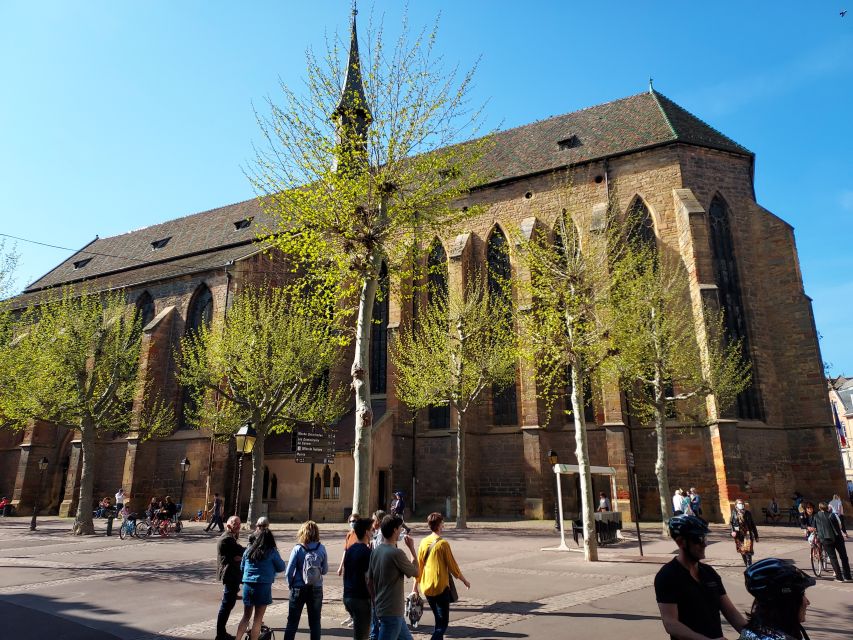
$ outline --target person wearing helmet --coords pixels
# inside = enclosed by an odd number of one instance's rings
[[[738,632],[746,626],[746,620],[727,595],[720,576],[713,568],[700,562],[705,557],[706,537],[709,531],[706,523],[696,516],[680,515],[669,519],[669,530],[679,549],[677,557],[661,568],[654,580],[655,592],[664,628],[673,640],[692,640],[719,639],[723,637],[720,617],[721,613]]]
[[[805,594],[806,589],[815,584],[815,579],[809,576],[795,566],[792,561],[768,558],[758,561],[744,571],[746,587],[749,593],[755,598],[747,625],[742,631],[739,640],[808,640],[808,636],[802,626],[805,619],[807,607],[810,603]]]

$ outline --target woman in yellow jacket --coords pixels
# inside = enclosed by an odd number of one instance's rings
[[[427,517],[427,523],[432,533],[421,541],[418,552],[418,561],[420,568],[420,576],[416,589],[419,585],[427,599],[435,618],[435,628],[430,640],[442,640],[449,624],[450,603],[456,599],[452,598],[450,584],[451,576],[459,580],[470,590],[470,584],[461,571],[453,555],[450,545],[441,535],[444,528],[444,518],[441,513],[433,512]]]

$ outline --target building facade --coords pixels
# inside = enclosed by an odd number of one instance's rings
[[[579,224],[594,225],[610,204],[647,214],[658,248],[678,254],[690,278],[690,296],[699,340],[704,336],[706,307],[724,310],[729,334],[742,340],[753,368],[753,381],[730,413],[709,425],[692,424],[677,416],[668,423],[671,486],[696,487],[703,497],[706,516],[719,520],[739,495],[762,505],[772,496],[833,494],[845,487],[810,300],[804,292],[792,227],[755,202],[753,154],[654,90],[644,93],[499,133],[484,162],[490,179],[458,206],[481,204],[483,213],[468,221],[463,232],[431,239],[429,258],[449,287],[459,287],[472,272],[487,266],[512,274],[518,271],[512,238],[551,228],[565,211]],[[280,258],[256,242],[256,229],[271,223],[254,199],[93,242],[28,287],[15,303],[26,306],[49,289],[69,284],[95,290],[122,288],[145,317],[140,367],[174,401],[176,421],[172,436],[143,442],[136,431],[99,438],[94,496],[112,495],[122,485],[138,509],[154,495],[178,495],[183,483],[187,513],[202,508],[216,491],[234,503],[236,455],[232,442],[216,442],[206,431],[187,428],[182,413],[188,396],[176,384],[174,354],[182,335],[223,312],[245,284],[274,281],[281,275]],[[468,432],[468,503],[472,516],[550,518],[556,489],[546,453],[556,449],[562,462],[575,463],[573,422],[559,410],[547,420],[532,373],[520,366],[515,386],[486,396],[470,416]],[[411,322],[414,301],[396,296],[393,289],[377,306],[371,346],[371,375],[375,419],[371,501],[374,508],[388,505],[394,490],[405,490],[418,513],[445,509],[454,493],[455,439],[449,412],[441,407],[412,416],[394,395],[394,371],[387,358],[387,343],[402,323]],[[616,469],[616,507],[628,517],[658,518],[654,430],[631,420],[615,380],[592,379],[587,411],[591,464]],[[305,519],[310,499],[316,520],[341,520],[352,503],[354,421],[351,412],[339,423],[334,464],[312,466],[296,463],[292,435],[284,433],[267,441],[263,493],[269,514],[280,520]],[[65,515],[74,509],[79,485],[80,443],[75,433],[54,425],[34,423],[21,433],[0,432],[0,493],[10,494],[20,511],[31,507],[40,480],[36,462],[45,455],[51,463],[44,480],[48,509]],[[635,460],[639,515],[630,510],[629,453]],[[567,512],[578,511],[577,486],[570,477],[563,480]],[[608,477],[594,478],[594,490],[611,490]],[[192,464],[184,479],[178,463],[186,456]],[[145,399],[139,397],[131,410],[138,414]],[[247,463],[242,483],[249,482]]]
[[[853,500],[853,448],[850,440],[853,433],[853,378],[839,376],[836,378],[827,380],[828,385],[829,397],[836,429],[838,447],[845,473],[847,494]]]

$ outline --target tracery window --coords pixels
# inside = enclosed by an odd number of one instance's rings
[[[447,255],[440,241],[436,238],[433,242],[427,261],[427,304],[431,307],[441,299],[447,300],[448,290],[448,274]],[[428,426],[432,429],[447,429],[450,425],[450,409],[448,404],[429,407],[428,412]]]
[[[187,314],[185,328],[185,332],[188,337],[203,327],[209,326],[212,320],[213,312],[213,298],[210,289],[204,284],[200,284],[193,296]],[[196,409],[196,400],[189,387],[183,387],[182,394],[181,410],[178,424],[180,429],[190,428],[189,418]]]
[[[331,471],[328,465],[324,467],[323,476],[323,499],[330,499],[331,495]]]
[[[144,291],[137,300],[136,305],[137,312],[140,319],[140,327],[143,328],[149,324],[155,317],[155,304],[152,296],[148,291]]]
[[[500,228],[496,227],[490,236],[487,244],[488,288],[490,299],[501,299],[509,303],[508,308],[508,313],[512,313],[510,284],[511,270],[508,245],[506,238]],[[515,383],[504,389],[493,386],[492,391],[492,399],[493,421],[494,425],[514,425],[518,423],[517,393]]]
[[[389,289],[387,265],[383,262],[379,276],[379,287],[373,309],[373,323],[371,327],[370,358],[370,381],[371,393],[378,394],[386,394],[387,386],[387,341],[389,310]]]
[[[340,499],[340,494],[341,484],[340,475],[336,472],[333,477],[332,490],[332,495],[333,499]]]
[[[718,288],[720,305],[724,313],[726,334],[729,339],[741,341],[743,354],[746,359],[751,359],[751,354],[746,314],[744,309],[737,265],[731,231],[729,210],[725,202],[718,195],[712,202],[709,209],[710,242],[715,279]],[[763,405],[755,381],[758,376],[753,363],[751,385],[738,395],[735,408],[737,418],[763,420],[764,415]]]

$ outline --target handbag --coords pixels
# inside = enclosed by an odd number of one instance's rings
[[[450,591],[450,602],[453,603],[457,602],[459,598],[458,592],[452,575],[449,575],[449,583],[448,587]],[[426,553],[424,559],[424,566],[426,566],[430,553],[434,547],[441,538],[436,538],[436,540],[431,544]]]

